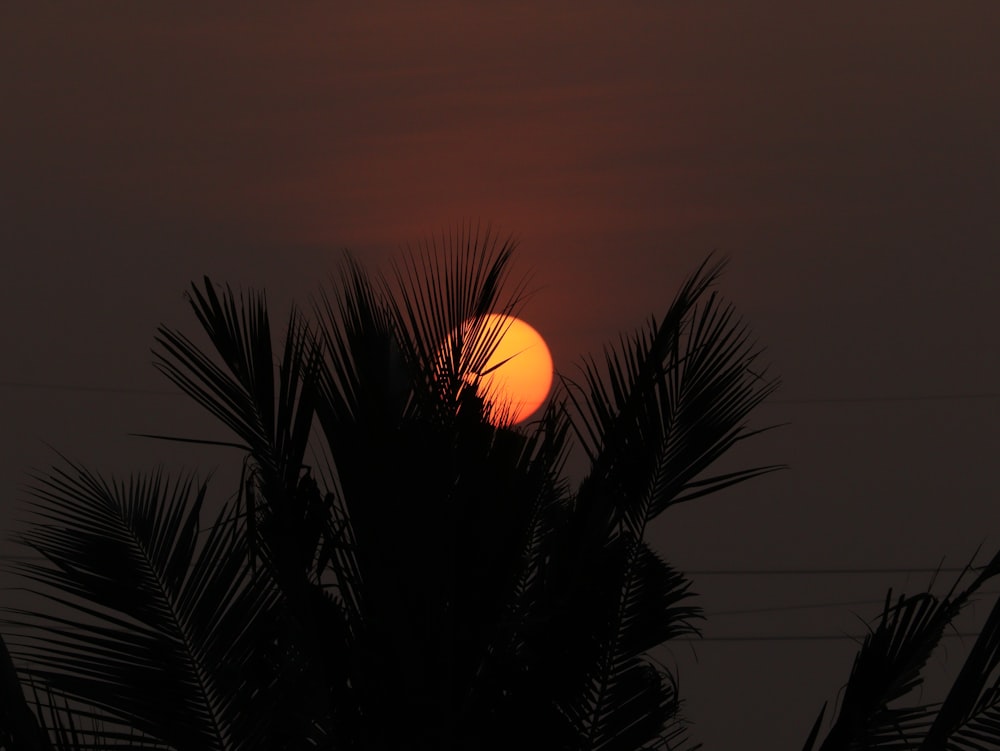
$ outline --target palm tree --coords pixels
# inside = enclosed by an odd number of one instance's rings
[[[293,310],[277,352],[263,296],[220,290],[207,278],[189,292],[191,304],[211,347],[205,349],[175,329],[160,328],[155,366],[231,431],[245,466],[237,499],[210,516],[203,481],[152,474],[110,482],[70,462],[34,480],[35,523],[21,538],[45,559],[18,567],[59,609],[12,612],[10,649],[26,677],[45,689],[39,707],[96,723],[86,742],[102,748],[250,749],[349,748],[603,749],[690,748],[674,680],[648,651],[697,627],[688,578],[668,565],[645,539],[649,523],[672,505],[703,496],[777,468],[768,466],[712,475],[711,465],[735,444],[752,435],[745,418],[777,385],[753,369],[757,352],[747,329],[712,288],[724,265],[708,260],[684,283],[665,314],[582,364],[579,382],[564,378],[541,418],[524,428],[503,423],[501,408],[477,393],[476,378],[497,343],[481,336],[488,313],[517,314],[525,299],[525,284],[508,281],[513,242],[469,227],[410,251],[388,276],[373,276],[349,258],[310,320]],[[586,453],[590,471],[575,489],[561,476],[565,457],[575,443]],[[27,732],[0,713],[6,732]]]
[[[943,702],[912,701],[911,696],[923,683],[923,670],[954,620],[986,581],[1000,573],[1000,553],[978,571],[971,582],[960,590],[959,586],[971,570],[970,566],[943,597],[926,592],[894,599],[889,591],[881,616],[861,645],[840,701],[840,708],[821,745],[816,745],[826,707],[821,709],[803,750],[835,751],[912,749],[916,751],[981,751],[1000,748],[1000,601],[996,602]]]

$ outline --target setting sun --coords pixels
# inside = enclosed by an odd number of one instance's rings
[[[515,423],[522,422],[532,415],[544,402],[550,390],[553,377],[553,361],[545,341],[535,329],[520,319],[493,314],[487,317],[478,340],[489,339],[502,332],[502,336],[495,349],[480,371],[479,393],[493,403],[498,410],[498,414],[507,416],[504,422]]]

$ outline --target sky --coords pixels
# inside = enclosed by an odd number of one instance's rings
[[[859,635],[889,586],[911,592],[926,586],[936,565],[959,566],[1000,547],[994,466],[1000,443],[1000,364],[995,327],[1000,318],[1000,6],[989,1],[948,4],[920,1],[868,3],[605,2],[251,3],[234,10],[197,3],[4,3],[0,8],[0,269],[4,283],[0,337],[0,532],[14,527],[26,469],[53,463],[53,448],[101,471],[123,473],[157,464],[206,466],[233,460],[129,437],[132,432],[221,435],[151,367],[153,334],[160,323],[195,330],[182,291],[205,274],[238,287],[265,288],[278,319],[294,300],[304,306],[327,281],[345,247],[371,267],[382,267],[404,247],[464,222],[481,222],[518,238],[515,273],[530,274],[533,293],[523,317],[549,340],[557,371],[572,376],[582,356],[666,309],[683,279],[713,250],[731,259],[720,289],[750,324],[783,388],[754,415],[754,425],[783,424],[740,450],[732,463],[787,463],[790,469],[669,512],[655,525],[655,543],[668,560],[690,572],[708,617],[704,641],[661,654],[677,666],[695,736],[711,748],[800,748],[818,710],[846,681]],[[966,641],[955,638],[931,676],[945,676],[959,664]]]

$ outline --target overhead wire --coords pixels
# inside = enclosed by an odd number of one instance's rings
[[[975,567],[940,567],[877,567],[855,568],[785,568],[763,569],[682,569],[686,575],[713,576],[771,576],[794,575],[876,575],[922,573],[932,574],[939,573],[960,573],[967,570],[974,570]]]
[[[693,637],[680,637],[670,640],[659,646],[668,646],[673,642],[683,642],[696,644],[710,642],[803,642],[824,641],[852,641],[861,644],[866,635],[848,634],[769,634],[767,635],[729,635]],[[977,638],[981,632],[946,632],[942,633],[942,638]]]
[[[165,389],[157,389],[111,386],[98,386],[57,383],[9,380],[0,380],[0,388],[18,389],[67,391],[124,394],[167,396],[186,396],[183,392]]]
[[[783,405],[810,404],[851,404],[874,403],[912,402],[955,401],[1000,399],[1000,392],[971,392],[967,393],[934,394],[912,395],[890,395],[843,397],[823,397],[776,399],[768,399],[762,404],[779,404]]]
[[[787,612],[798,610],[823,609],[837,607],[851,607],[855,606],[881,604],[885,603],[885,597],[876,599],[854,600],[845,601],[799,604],[725,610],[711,610],[706,613],[706,617],[715,618],[720,616],[751,615],[768,613]],[[1000,590],[984,591],[978,593],[983,596],[1000,595]]]

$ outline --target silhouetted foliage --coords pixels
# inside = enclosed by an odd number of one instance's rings
[[[840,709],[818,751],[882,750],[912,749],[922,751],[982,751],[1000,748],[1000,622],[1000,600],[994,607],[943,703],[910,703],[913,692],[922,685],[924,668],[950,625],[984,582],[1000,573],[1000,554],[981,569],[966,589],[958,590],[962,578],[941,598],[926,592],[893,600],[890,590],[881,617],[862,643],[840,701]],[[824,706],[803,751],[813,751],[825,710]]]
[[[17,567],[56,608],[9,612],[13,659],[47,699],[24,700],[8,660],[1,731],[12,748],[48,748],[36,720],[44,719],[59,747],[215,749],[600,749],[689,748],[674,679],[648,652],[697,628],[689,581],[649,546],[647,525],[667,508],[776,469],[768,466],[712,475],[712,465],[736,443],[752,435],[744,420],[776,385],[753,366],[757,353],[748,331],[712,288],[723,265],[706,261],[681,287],[667,311],[584,365],[579,384],[564,378],[543,414],[528,426],[493,425],[502,409],[477,395],[476,378],[496,342],[475,343],[488,313],[516,314],[523,301],[523,283],[507,291],[512,242],[466,228],[405,255],[389,277],[372,276],[349,257],[310,320],[294,310],[276,348],[264,297],[217,288],[209,279],[191,288],[190,303],[210,345],[205,349],[181,332],[163,326],[156,337],[155,364],[169,379],[231,431],[245,466],[238,499],[211,515],[204,482],[154,473],[111,482],[71,462],[34,478],[34,522],[21,538],[45,559]],[[591,469],[575,490],[562,475],[565,456],[574,443],[584,450]],[[92,722],[86,734],[65,723]]]

